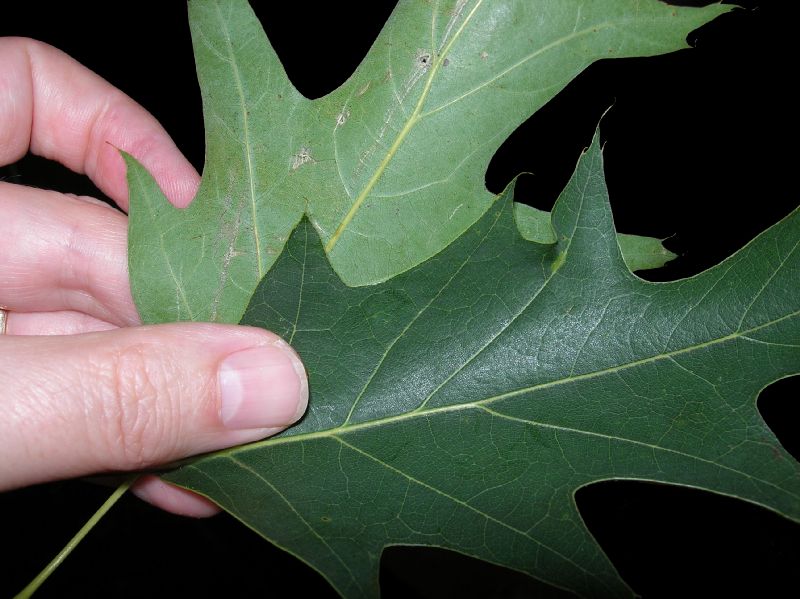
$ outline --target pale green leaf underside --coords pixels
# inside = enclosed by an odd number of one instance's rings
[[[659,268],[677,256],[665,248],[661,240],[643,236],[624,234],[618,234],[618,240],[623,259],[627,266],[632,272]],[[514,203],[514,216],[521,235],[526,240],[544,244],[550,244],[555,243],[556,237],[551,224],[551,213],[522,204]]]
[[[281,251],[290,233],[306,212],[325,243],[333,267],[349,285],[373,284],[405,271],[443,249],[484,213],[494,198],[484,187],[484,174],[490,158],[511,131],[554,96],[587,65],[600,58],[653,55],[684,48],[686,34],[730,8],[717,5],[701,8],[672,7],[655,0],[499,0],[401,1],[365,59],[347,83],[324,98],[308,101],[292,86],[258,22],[244,0],[196,0],[190,3],[191,26],[204,106],[207,154],[201,187],[189,209],[172,209],[148,175],[129,158],[131,195],[130,260],[133,293],[144,322],[203,320],[237,322],[256,286]]]
[[[348,288],[331,268],[315,229],[303,220],[253,297],[242,321],[279,332],[299,351],[310,373],[311,404],[304,421],[278,437],[210,455],[167,475],[167,479],[208,496],[254,530],[314,566],[344,597],[376,597],[381,550],[390,544],[433,544],[516,569],[586,597],[632,595],[586,528],[575,506],[574,493],[584,485],[608,479],[640,479],[687,486],[741,498],[800,522],[800,465],[785,452],[755,409],[755,396],[770,382],[800,372],[800,210],[793,213],[723,263],[691,279],[651,284],[632,275],[622,260],[610,213],[597,135],[552,212],[557,243],[547,246],[523,240],[514,221],[510,188],[488,212],[445,250],[409,271],[377,286]]]

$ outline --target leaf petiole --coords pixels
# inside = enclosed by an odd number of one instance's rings
[[[70,554],[73,550],[111,508],[124,494],[138,478],[139,473],[128,478],[117,487],[114,491],[64,547],[28,585],[16,595],[14,599],[26,599],[32,596],[38,589],[56,569]]]

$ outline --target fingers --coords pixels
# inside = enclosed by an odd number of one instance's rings
[[[306,409],[308,394],[305,373],[296,355],[283,340],[265,331],[244,327],[195,323],[132,328],[62,337],[30,337],[0,336],[0,389],[0,490],[49,480],[109,471],[139,470],[188,456],[263,438],[295,422]]]
[[[138,324],[138,315],[130,293],[127,265],[127,219],[123,214],[104,205],[57,193],[4,183],[0,183],[0,278],[4,282],[0,287],[0,304],[14,311],[26,313],[36,312],[72,311],[81,313],[118,326]],[[9,326],[19,326],[10,319]]]
[[[109,323],[78,312],[67,311],[25,313],[14,311],[7,314],[7,335],[68,335],[116,329],[117,327]]]
[[[241,399],[247,389],[238,386],[239,404],[222,403],[224,388],[236,388],[237,372],[199,351],[185,363],[174,348],[189,341],[158,346],[161,330],[128,348],[121,339],[129,339],[123,330],[62,340],[0,338],[0,359],[5,367],[0,375],[5,394],[0,403],[0,488],[80,473],[164,461],[164,456],[194,453],[258,438],[282,428],[287,423],[261,422],[257,428],[244,430],[241,414],[252,401]],[[175,206],[186,206],[196,193],[199,177],[154,118],[132,100],[58,50],[32,40],[7,38],[0,41],[0,165],[13,162],[29,150],[87,175],[125,210],[128,205],[125,166],[116,148],[123,149],[143,162]],[[128,288],[126,261],[126,224],[124,218],[102,206],[86,211],[87,201],[0,184],[0,205],[5,213],[0,221],[0,305],[12,307],[7,329],[10,335],[57,335],[104,330],[139,322]],[[154,477],[144,477],[133,489],[137,494],[169,510],[196,516],[212,514],[217,509],[204,499],[171,486]],[[127,416],[153,406],[160,433],[126,433],[123,424],[132,420]],[[263,349],[250,353],[249,366],[231,357],[233,363],[252,372],[254,355],[268,362],[274,338],[263,332],[250,332],[250,341]],[[121,401],[153,378],[162,385],[146,385],[148,402]],[[105,452],[96,451],[115,429],[121,442]],[[216,387],[210,383],[212,366],[226,373]],[[223,353],[237,349],[219,338],[216,348]],[[137,349],[150,344],[160,349],[146,356]],[[267,394],[261,404],[274,404],[280,393]],[[196,378],[185,373],[200,368],[208,376]],[[107,416],[93,426],[93,409]],[[170,353],[172,362],[163,363],[158,351]],[[141,440],[139,454],[126,439]],[[304,410],[306,393],[301,382],[300,403]],[[176,380],[165,383],[166,373],[176,373]],[[12,373],[25,373],[7,385]],[[244,377],[252,384],[259,376]]]
[[[209,500],[191,491],[172,485],[153,475],[145,475],[138,479],[131,489],[133,493],[142,499],[164,510],[180,515],[199,518],[212,516],[220,512],[220,508]]]
[[[127,96],[59,50],[45,44],[24,38],[0,38],[0,138],[0,165],[17,161],[30,149],[33,153],[58,161],[74,171],[87,174],[98,187],[122,208],[127,210],[128,197],[124,163],[116,148],[122,149],[134,156],[151,172],[168,198],[177,206],[186,206],[195,194],[199,180],[197,173],[176,147],[166,132],[150,114]]]

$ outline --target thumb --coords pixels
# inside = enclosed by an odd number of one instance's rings
[[[276,335],[255,328],[196,323],[187,323],[119,329],[82,335],[33,337],[0,335],[0,490],[56,479],[106,471],[134,470],[270,436],[295,422],[304,413],[309,395],[304,368],[294,351]]]

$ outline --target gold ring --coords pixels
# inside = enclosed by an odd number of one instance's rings
[[[7,324],[8,310],[4,308],[0,308],[0,335],[6,334]]]

